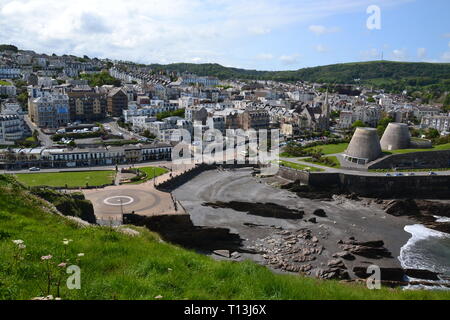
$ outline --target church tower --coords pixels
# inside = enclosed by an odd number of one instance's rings
[[[325,95],[324,103],[323,101],[322,106],[322,115],[325,119],[325,125],[327,129],[329,129],[329,125],[331,114],[331,110],[329,102],[328,92],[328,88]]]

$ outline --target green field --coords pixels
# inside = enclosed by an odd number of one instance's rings
[[[385,151],[386,153],[391,154],[404,154],[418,152],[440,151],[445,150],[450,150],[450,143],[447,144],[437,145],[430,149],[403,149],[399,150]]]
[[[148,181],[153,179],[154,178],[162,175],[170,171],[164,168],[156,167],[150,167],[152,166],[148,167],[138,168],[138,169],[141,173],[145,174],[145,176],[142,180],[134,181],[130,182],[130,184],[140,184]]]
[[[323,145],[312,147],[305,149],[307,151],[314,151],[312,150],[318,151],[320,150],[324,155],[335,154],[344,152],[347,148],[349,144],[350,143],[342,143],[338,144],[333,144]]]
[[[331,156],[327,157],[323,157],[326,159],[330,159],[328,160],[332,163],[330,164],[328,164],[319,162],[315,162],[312,158],[303,159],[300,161],[303,161],[318,165],[324,166],[332,168],[341,168],[340,162],[336,156]]]
[[[325,170],[322,170],[322,169],[310,166],[300,164],[292,162],[282,160],[278,161],[281,166],[283,166],[298,170],[308,171],[315,172],[321,172]]]
[[[85,187],[87,183],[90,186],[99,186],[111,184],[115,176],[115,171],[83,171],[81,172],[71,172],[49,173],[37,173],[17,174],[16,176],[19,182],[29,187],[38,186],[61,187],[66,186],[70,188],[77,187]]]
[[[142,228],[130,227],[141,232],[138,236],[131,236],[119,233],[108,227],[96,227],[81,228],[63,217],[44,211],[46,204],[23,190],[0,187],[0,300],[17,299],[31,299],[38,296],[45,296],[49,293],[64,300],[143,299],[152,300],[159,296],[164,300],[169,299],[272,299],[276,300],[287,299],[450,299],[450,291],[406,291],[399,289],[368,290],[363,285],[338,283],[338,281],[324,281],[293,275],[281,275],[273,273],[268,269],[251,262],[220,262],[204,256],[161,241],[158,236]],[[58,267],[59,263],[68,261],[68,265],[78,265],[81,271],[81,290],[70,290],[63,284],[58,294],[56,283],[65,284],[68,276],[64,267]],[[25,249],[19,249],[13,240],[24,240]],[[63,245],[63,239],[73,240],[67,245]],[[48,260],[42,260],[41,256],[53,256]],[[46,290],[50,278],[50,293]],[[79,257],[80,252],[85,256]]]
[[[0,85],[5,86],[9,86],[12,84],[10,82],[2,80],[0,80]]]

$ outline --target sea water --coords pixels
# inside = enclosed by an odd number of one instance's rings
[[[448,280],[450,277],[450,234],[445,233],[430,229],[420,224],[410,225],[405,227],[405,231],[411,234],[412,236],[409,240],[401,249],[399,259],[403,268],[429,270],[440,274],[440,277]],[[449,282],[444,280],[442,281]]]

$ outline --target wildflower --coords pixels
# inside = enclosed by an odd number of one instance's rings
[[[67,266],[67,263],[63,262],[59,264],[58,267],[59,267],[63,268]]]
[[[69,241],[68,240],[64,240],[63,243],[64,245],[68,245],[69,243]]]
[[[25,241],[18,239],[20,240],[13,240],[12,242],[17,245],[23,244],[24,242]]]
[[[78,257],[83,257],[84,255],[84,253],[78,253]]]
[[[19,244],[18,247],[20,249],[25,249],[26,247],[27,246],[23,244]]]
[[[48,260],[52,259],[52,255],[48,255],[47,256],[43,256],[42,255],[41,260]]]

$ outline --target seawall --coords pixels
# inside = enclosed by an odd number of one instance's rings
[[[346,173],[310,173],[281,167],[278,174],[281,177],[317,188],[321,188],[328,189],[333,188],[342,193],[353,193],[360,196],[374,198],[406,198],[429,199],[450,199],[450,176],[446,175],[428,176],[405,176],[397,177],[375,176]]]

